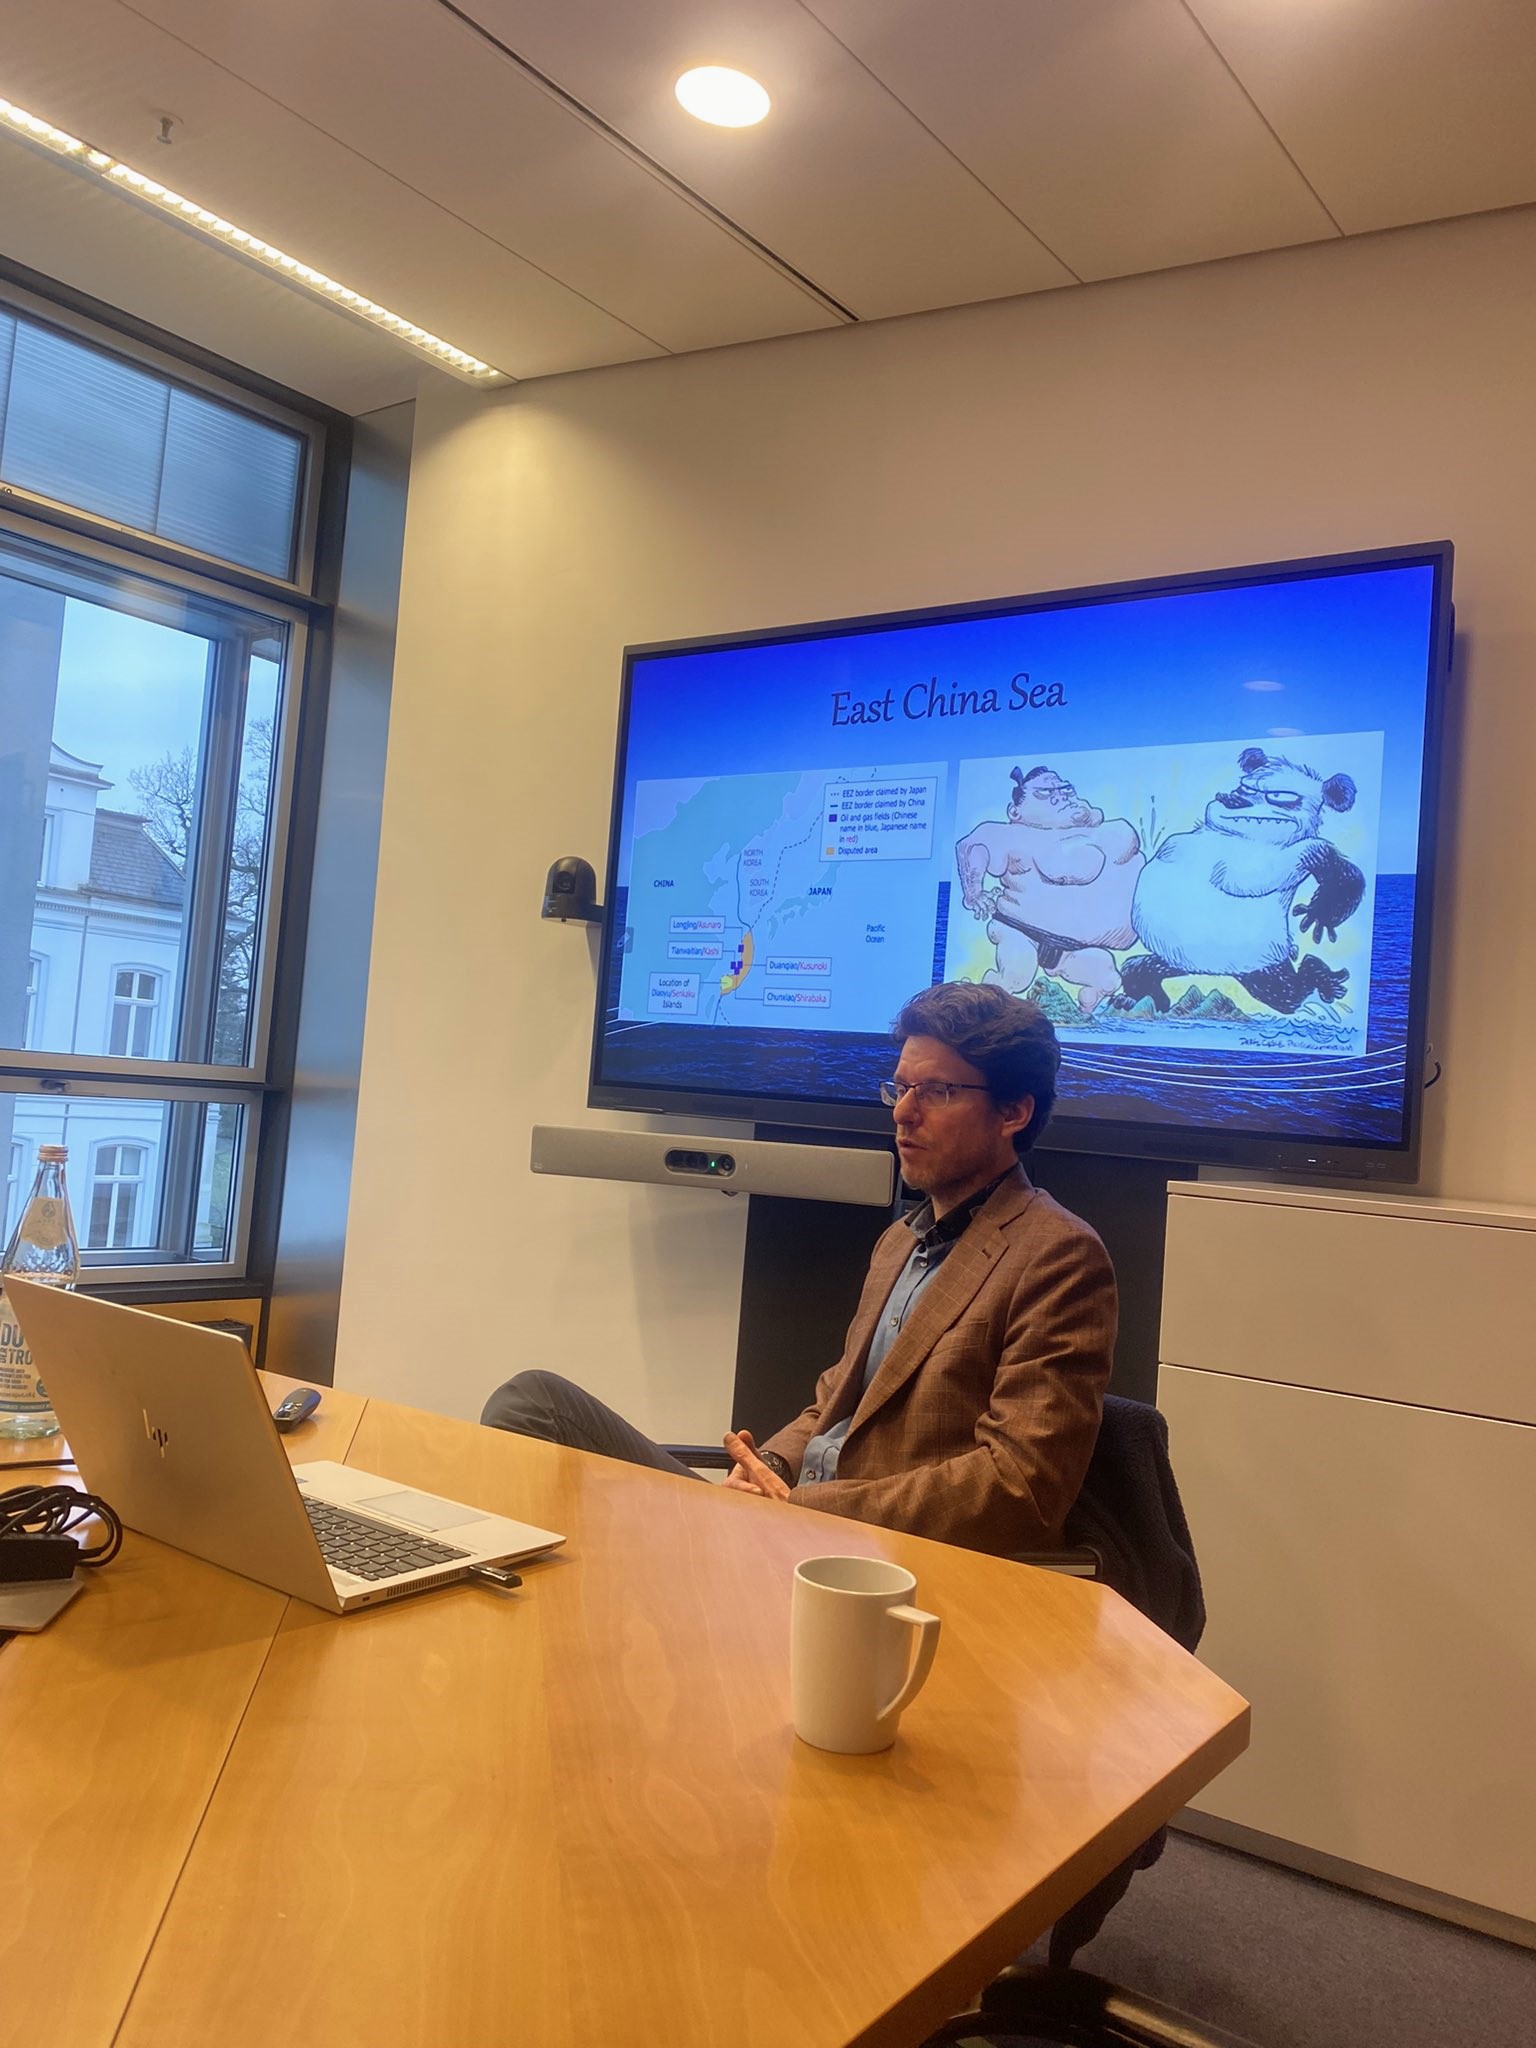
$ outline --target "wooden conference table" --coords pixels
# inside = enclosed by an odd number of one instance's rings
[[[67,2041],[71,2048],[262,2048],[305,2040],[333,2048],[834,2048],[918,2042],[1245,1747],[1248,1709],[1239,1697],[1114,1596],[1090,1584],[334,1391],[290,1443],[295,1459],[331,1457],[568,1533],[565,1552],[527,1568],[520,1593],[457,1586],[339,1619],[136,1536],[47,1631],[0,1647],[0,2044]],[[839,1758],[800,1745],[788,1725],[787,1650],[791,1570],[806,1555],[857,1552],[904,1561],[945,1628],[933,1674],[887,1755]]]

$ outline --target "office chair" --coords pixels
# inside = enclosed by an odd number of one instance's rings
[[[1063,1550],[1018,1554],[1018,1561],[1103,1582],[1192,1653],[1204,1631],[1205,1611],[1197,1561],[1171,1466],[1166,1420],[1154,1406],[1106,1394],[1099,1436],[1078,1498],[1065,1522]],[[1138,1870],[1149,1868],[1162,1855],[1168,1830],[1162,1828],[1064,1914],[1051,1931],[1048,1954],[1051,1966],[1064,1969],[1100,1929]]]
[[[1166,1420],[1154,1406],[1111,1394],[1105,1397],[1099,1434],[1078,1498],[1065,1520],[1065,1545],[1061,1550],[1016,1553],[1017,1560],[1048,1569],[1094,1578],[1108,1585],[1191,1652],[1203,1633],[1205,1614],[1199,1572],[1169,1456]]]
[[[1014,1965],[986,1988],[975,2010],[952,2018],[922,2044],[922,2048],[1254,2048],[1254,2044],[1221,2030],[1200,2025],[1156,2000],[1123,1990],[1087,1972],[1036,1965]]]
[[[1019,1561],[1104,1582],[1192,1652],[1203,1632],[1205,1613],[1197,1562],[1169,1458],[1167,1424],[1155,1407],[1106,1395],[1100,1433],[1078,1500],[1067,1517],[1063,1550],[1019,1554]],[[1209,2048],[1250,2048],[1232,2035],[1201,2026],[1173,2009],[1071,1967],[1076,1952],[1093,1939],[1139,1869],[1150,1867],[1164,1851],[1167,1829],[1161,1829],[1063,1915],[1050,1932],[1048,1965],[1015,1964],[986,1988],[975,2011],[949,2021],[923,2048],[973,2043],[982,2048]]]
[[[729,1471],[734,1461],[721,1446],[710,1446],[667,1444],[658,1447],[696,1471]]]

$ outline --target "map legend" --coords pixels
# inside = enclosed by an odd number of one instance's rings
[[[826,791],[824,858],[830,860],[926,860],[932,856],[937,776],[910,779],[830,783]]]

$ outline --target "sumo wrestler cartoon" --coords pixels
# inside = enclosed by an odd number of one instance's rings
[[[982,979],[1015,994],[1024,994],[1040,969],[1075,989],[1078,1006],[1087,1015],[1121,987],[1112,951],[1135,942],[1130,909],[1144,860],[1136,830],[1124,819],[1109,821],[1052,768],[1038,765],[1026,773],[1014,767],[1006,820],[982,823],[956,846],[956,859],[965,905],[986,921],[997,964]]]

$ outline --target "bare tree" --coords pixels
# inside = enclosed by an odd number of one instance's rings
[[[238,1064],[244,1061],[249,999],[266,864],[266,844],[272,761],[272,720],[253,719],[244,736],[224,899],[212,1053],[214,1062]],[[198,797],[197,758],[189,746],[176,753],[168,751],[156,761],[130,771],[128,779],[142,807],[150,836],[182,874],[186,875],[197,828]]]

